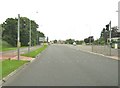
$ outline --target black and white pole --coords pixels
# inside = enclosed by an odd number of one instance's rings
[[[18,37],[17,42],[18,54],[18,61],[20,58],[20,14],[18,14]]]

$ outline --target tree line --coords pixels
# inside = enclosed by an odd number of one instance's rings
[[[33,20],[28,19],[30,18],[24,17],[20,17],[20,38],[21,46],[28,46],[29,44],[28,45],[29,41],[30,26],[30,20],[31,22],[31,45],[33,46],[38,44],[39,42],[39,37],[45,37],[44,33],[41,32],[36,29],[40,26]],[[13,46],[15,46],[16,48],[17,44],[17,38],[18,24],[17,26],[18,22],[18,19],[16,18],[7,18],[6,21],[1,24],[2,28],[2,40],[4,40]]]
[[[101,45],[106,44],[106,46],[109,42],[110,35],[110,30],[111,31],[111,37],[112,38],[116,38],[120,37],[120,32],[118,32],[118,27],[117,26],[113,26],[111,29],[111,30],[110,29],[109,25],[108,23],[105,27],[107,28],[103,28],[100,34],[100,35],[99,39],[95,40],[94,41],[94,36],[89,36],[89,37],[84,39],[84,42],[87,44],[93,43],[96,44],[100,44]],[[112,40],[112,43],[114,43],[116,42]],[[118,42],[119,42],[119,41],[118,40]]]

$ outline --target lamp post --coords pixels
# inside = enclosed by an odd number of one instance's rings
[[[17,41],[18,53],[18,61],[20,58],[20,14],[18,14],[18,36]]]
[[[29,20],[29,44],[28,42],[29,46],[28,49],[28,53],[30,53],[31,45],[31,20]],[[35,12],[38,13],[38,12],[39,11]]]
[[[118,30],[119,28],[118,32],[120,32],[120,0],[118,3],[118,12],[117,10],[118,14]]]
[[[118,3],[118,10],[115,12],[118,12],[118,32],[120,32],[120,0]],[[120,47],[120,43],[118,43],[118,49]],[[120,55],[118,54],[119,59],[120,57]]]
[[[36,42],[38,46],[39,44],[39,36],[37,32],[37,40],[36,38],[37,42]],[[36,10],[36,14],[39,14],[38,10],[37,12]]]
[[[29,45],[28,49],[28,53],[30,53],[31,43],[31,20],[29,20],[29,43],[28,43]]]

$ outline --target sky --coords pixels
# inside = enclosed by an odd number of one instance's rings
[[[109,23],[111,19],[112,26],[117,26],[118,24],[118,13],[116,12],[118,9],[118,4],[119,0],[1,0],[0,11],[1,11],[0,16],[0,24],[4,22],[7,18],[17,18],[17,17],[19,13],[21,17],[27,17],[31,19],[31,20],[35,20],[38,25],[39,23],[39,27],[38,30],[42,32],[47,36],[49,37],[49,40],[55,40],[53,39],[61,40],[65,40],[71,38],[77,40],[84,40],[84,38],[86,38],[90,36],[94,36],[95,40],[96,39],[100,37],[100,33],[105,26],[105,25]]]

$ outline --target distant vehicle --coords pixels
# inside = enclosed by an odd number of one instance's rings
[[[73,45],[76,46],[76,43],[74,41]]]

